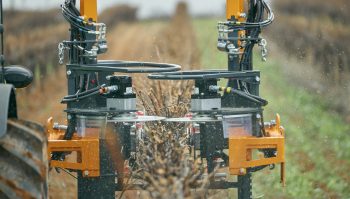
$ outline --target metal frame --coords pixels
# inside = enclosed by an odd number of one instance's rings
[[[85,137],[81,138],[76,136],[76,123],[79,115],[106,116],[113,116],[119,112],[115,110],[107,110],[107,102],[106,98],[99,95],[88,96],[85,100],[67,101],[67,108],[65,111],[67,114],[67,126],[63,126],[64,128],[48,128],[49,140],[48,146],[49,150],[50,166],[55,167],[62,168],[77,172],[78,186],[78,198],[115,198],[115,191],[123,189],[123,171],[120,171],[120,166],[124,167],[124,161],[115,162],[109,149],[108,151],[107,137],[99,135],[92,137]],[[86,92],[79,87],[80,80],[86,81],[86,76],[90,77],[85,86],[87,90],[97,87],[91,80],[101,85],[110,83],[105,77],[113,75],[115,72],[126,73],[144,73],[177,71],[182,68],[178,65],[174,64],[143,62],[133,62],[110,60],[98,61],[97,55],[88,56],[80,49],[73,46],[80,44],[86,52],[95,50],[93,45],[97,44],[97,36],[93,33],[95,30],[94,24],[97,24],[97,0],[80,0],[80,14],[83,18],[84,29],[89,29],[89,31],[83,31],[75,27],[75,22],[71,23],[71,37],[70,41],[64,41],[61,45],[69,49],[69,62],[66,66],[67,77],[68,81],[68,95],[73,96],[79,91]],[[119,134],[121,139],[117,140],[125,149],[129,149],[129,145],[125,141],[130,141],[130,127],[121,125],[112,126],[108,123],[108,128],[113,131],[115,135]],[[65,155],[75,151],[79,153],[78,158],[72,163],[65,160]],[[123,158],[127,159],[130,155],[130,150],[124,150]],[[52,118],[48,123],[48,127],[53,127]],[[117,185],[115,180],[117,177],[118,180]],[[76,3],[73,0],[69,3]]]
[[[15,92],[13,86],[9,84],[0,84],[0,94],[1,92],[0,99],[0,138],[6,134],[7,130],[7,122],[8,118],[17,118],[17,110]]]
[[[49,151],[52,155],[51,166],[70,169],[78,171],[78,198],[115,198],[115,190],[123,190],[123,175],[121,171],[116,176],[115,170],[122,166],[113,160],[110,153],[107,149],[107,142],[105,137],[81,138],[75,137],[77,114],[102,115],[110,114],[104,108],[106,104],[106,99],[97,95],[81,101],[67,103],[67,129],[63,131],[50,129]],[[209,188],[221,189],[238,188],[238,199],[250,199],[252,195],[251,173],[260,170],[270,164],[281,163],[281,181],[284,182],[284,132],[277,117],[277,124],[263,128],[266,134],[260,133],[261,121],[256,117],[253,121],[254,137],[238,137],[221,138],[222,127],[219,123],[201,124],[201,156],[207,158],[209,173],[214,170],[213,160],[215,151],[229,149],[229,157],[222,156],[229,164],[231,174],[238,175],[238,182],[211,182]],[[248,84],[247,88],[252,95],[259,97],[260,71],[253,71],[252,59],[249,63],[249,71],[240,71],[240,53],[228,54],[228,70],[177,72],[168,72],[180,70],[180,66],[173,64],[152,63],[144,62],[98,61],[96,56],[89,57],[84,55],[78,49],[70,48],[69,54],[70,63],[66,65],[68,84],[68,95],[75,95],[80,89],[78,85],[80,78],[88,75],[92,78],[100,80],[99,85],[108,83],[105,77],[115,72],[134,73],[146,73],[161,72],[161,74],[149,75],[151,79],[162,80],[166,79],[177,80],[194,79],[198,81],[214,81],[219,78],[229,78],[227,90],[239,90],[238,82],[244,82]],[[254,115],[262,114],[262,105],[251,103],[231,92],[225,92],[222,98],[223,114],[229,114],[242,107]],[[95,31],[92,23],[97,21],[97,0],[81,0],[80,14],[84,19],[84,23],[90,31]],[[227,20],[238,24],[245,21],[244,10],[245,0],[227,0]],[[72,41],[79,37],[82,41],[73,41],[84,43],[85,50],[92,50],[94,43],[84,41],[96,41],[96,35],[77,30],[72,24],[71,37]],[[127,149],[122,155],[125,159],[130,156],[129,146],[122,141],[130,139],[130,127],[117,125],[111,127],[121,135],[120,143]],[[265,150],[272,149],[276,151],[277,155],[265,153],[265,157],[260,160],[252,160],[251,150]],[[76,163],[69,163],[64,160],[65,152],[77,151],[83,154],[78,158]],[[244,30],[238,29],[228,33],[228,38],[238,38],[246,32]],[[233,44],[238,47],[242,42],[238,39]],[[92,84],[88,83],[86,87],[91,88]],[[115,178],[119,179],[116,186]],[[123,167],[125,162],[120,162]]]

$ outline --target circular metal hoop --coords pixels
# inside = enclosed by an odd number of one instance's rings
[[[202,71],[198,70],[196,71],[191,71],[171,72],[167,72],[155,74],[152,74],[148,75],[149,80],[150,79],[159,80],[195,80],[206,79],[225,78],[239,78],[250,77],[254,77],[259,73],[256,71],[250,71],[236,72],[224,70],[208,70]]]
[[[147,62],[122,61],[113,60],[102,60],[104,61],[100,61],[96,64],[88,64],[84,65],[78,64],[69,64],[67,65],[70,70],[88,71],[101,72],[109,72],[132,73],[153,73],[172,72],[181,70],[181,66],[176,64],[161,63]]]
[[[124,122],[128,123],[143,122],[152,122],[165,120],[165,117],[151,116],[137,116],[132,115],[128,116],[113,117],[112,119],[107,120],[107,122],[116,123],[120,123]]]

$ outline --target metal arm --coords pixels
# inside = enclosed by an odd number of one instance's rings
[[[80,12],[82,17],[83,15],[85,19],[92,19],[92,21],[97,22],[97,15],[98,17],[97,8],[97,0],[81,0],[80,3]]]

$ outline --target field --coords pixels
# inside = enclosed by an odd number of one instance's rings
[[[274,41],[279,48],[297,59],[297,63],[288,62],[289,68],[284,68],[288,71],[291,81],[297,82],[301,86],[308,88],[313,94],[322,96],[327,99],[328,105],[338,112],[348,117],[350,113],[350,108],[348,104],[350,93],[350,85],[348,80],[350,79],[350,58],[347,56],[350,52],[348,47],[350,43],[350,23],[348,10],[350,5],[347,0],[324,1],[316,0],[310,0],[306,1],[300,0],[280,0],[274,2],[273,6],[276,12],[276,19],[274,23],[266,32],[265,36]],[[307,75],[307,78],[300,78]]]
[[[284,189],[279,183],[279,175],[278,168],[272,171],[266,170],[254,175],[254,197],[264,196],[264,198],[327,198],[335,199],[350,198],[350,126],[344,118],[344,112],[336,112],[333,105],[322,95],[312,91],[309,81],[301,81],[307,73],[291,71],[291,67],[312,64],[322,64],[315,61],[321,55],[307,54],[313,59],[308,62],[287,55],[294,52],[300,46],[292,46],[286,53],[282,53],[288,44],[284,46],[278,46],[281,38],[276,36],[282,34],[275,31],[282,27],[280,23],[264,34],[269,37],[270,54],[267,63],[261,62],[259,56],[254,57],[256,68],[262,71],[262,96],[270,101],[266,109],[266,118],[273,119],[275,113],[281,114],[283,125],[286,129],[287,141],[287,185]],[[108,37],[109,47],[109,52],[101,58],[106,59],[118,59],[169,62],[174,62],[182,65],[184,69],[207,69],[226,68],[226,55],[216,50],[216,22],[220,19],[190,19],[187,14],[179,10],[174,18],[170,21],[146,21],[136,22],[132,15],[122,22],[110,26]],[[65,115],[62,111],[65,107],[59,104],[60,100],[66,93],[65,72],[63,67],[59,67],[56,63],[56,49],[57,43],[68,36],[67,26],[58,18],[54,29],[50,23],[40,22],[29,35],[23,34],[8,37],[9,51],[11,63],[18,62],[31,65],[37,76],[36,84],[26,91],[21,90],[18,95],[20,116],[25,119],[33,120],[44,124],[48,117],[53,116],[59,121],[64,121]],[[64,173],[57,174],[53,169],[50,173],[50,198],[76,198],[76,184],[74,178]],[[136,84],[136,89],[148,94],[150,89],[158,85],[139,81]],[[137,197],[131,193],[125,195],[125,199]],[[308,44],[313,43],[308,38],[300,44]],[[41,41],[43,30],[48,37]],[[220,198],[228,197],[227,193],[220,193]],[[34,45],[23,45],[28,39]],[[331,72],[332,78],[337,78],[336,72]],[[279,5],[278,9],[282,12],[285,7]],[[306,33],[300,29],[294,28],[294,31],[300,30],[300,34]],[[295,45],[292,39],[284,41]],[[112,14],[106,14],[106,19],[110,18]],[[22,19],[16,19],[19,25]],[[339,82],[345,78],[339,76]],[[57,11],[50,11],[50,16]],[[142,75],[135,78],[142,80]],[[340,18],[344,19],[345,11]],[[311,73],[318,75],[312,69]],[[34,51],[39,53],[30,54]]]

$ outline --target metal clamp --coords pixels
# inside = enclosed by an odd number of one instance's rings
[[[58,53],[59,63],[61,66],[64,62],[64,57],[65,49],[67,49],[67,46],[63,43],[62,42],[58,44]]]
[[[262,61],[266,62],[267,60],[268,51],[267,50],[267,41],[265,39],[261,39],[258,45],[261,47],[261,51]]]

